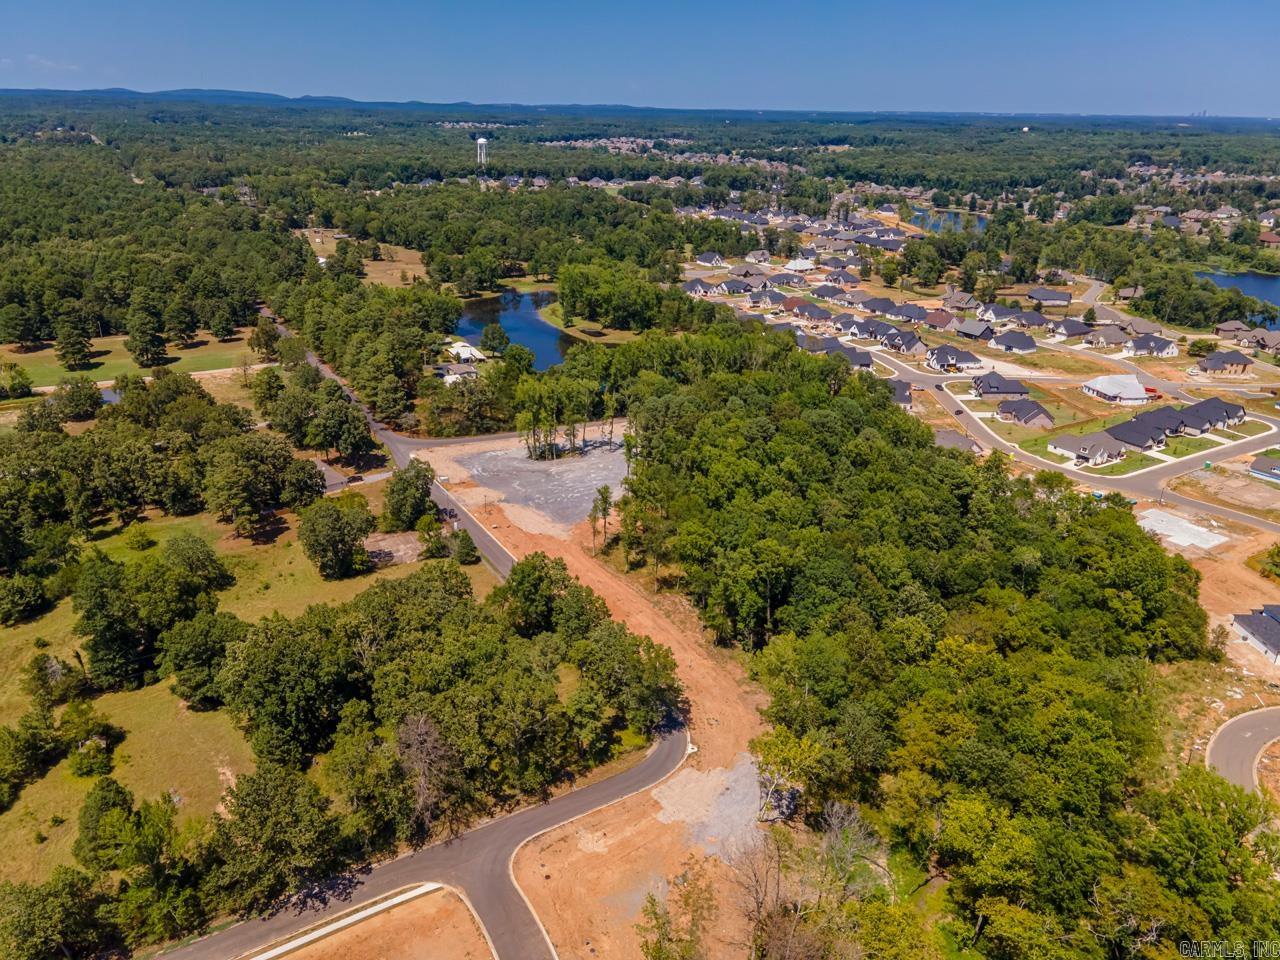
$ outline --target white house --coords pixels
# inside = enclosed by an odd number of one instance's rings
[[[473,345],[462,340],[457,340],[448,345],[444,350],[458,363],[475,363],[487,361],[486,355]]]
[[[1148,402],[1152,397],[1135,375],[1105,375],[1094,378],[1082,385],[1082,389],[1086,394],[1110,403],[1125,405],[1139,405]]]

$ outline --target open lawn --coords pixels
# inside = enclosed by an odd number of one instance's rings
[[[168,792],[177,799],[181,821],[213,813],[225,789],[254,766],[251,749],[226,712],[193,712],[169,691],[169,680],[140,690],[107,694],[95,700],[95,707],[126,734],[116,751],[113,776],[134,793],[136,800],[154,799]],[[65,760],[37,782],[25,788],[12,808],[0,816],[0,848],[5,850],[0,876],[7,880],[44,880],[56,865],[71,863],[79,808],[93,780],[74,776]]]
[[[1019,443],[1020,449],[1053,462],[1065,462],[1064,459],[1046,450],[1049,443],[1055,437],[1068,434],[1077,435],[1094,432],[1124,421],[1130,419],[1132,414],[1129,410],[1102,416],[1095,416],[1077,420],[1063,426],[1059,425],[1052,431],[1044,433]],[[1117,466],[1121,466],[1125,461],[1121,461]],[[1072,410],[1078,409],[1072,406]]]
[[[601,344],[622,343],[635,339],[638,334],[628,330],[617,330],[606,328],[597,322],[579,319],[575,319],[571,324],[566,326],[562,305],[556,301],[539,309],[539,315],[548,323],[563,331],[568,335],[584,342]]]
[[[391,244],[379,244],[381,260],[363,260],[364,275],[363,282],[395,287],[407,287],[417,278],[426,278],[426,271],[419,252]],[[341,231],[322,228],[305,228],[294,232],[306,240],[313,253],[328,258],[336,251],[337,243],[336,234]]]
[[[75,371],[68,371],[59,364],[51,343],[31,352],[20,351],[13,345],[0,346],[0,362],[16,362],[28,372],[35,387],[53,386],[69,376],[86,374],[96,381],[110,381],[125,373],[149,375],[154,371],[138,367],[125,348],[125,336],[95,338],[91,345],[91,361],[87,366]],[[167,369],[189,373],[237,368],[246,362],[255,364],[258,360],[246,343],[247,331],[243,331],[228,341],[217,341],[206,338],[198,339],[186,348],[170,347]]]
[[[1115,476],[1127,474],[1145,468],[1158,465],[1160,461],[1146,454],[1129,451],[1122,460],[1097,467],[1088,467],[1082,468],[1085,472],[1101,476]]]
[[[929,330],[921,332],[922,339],[931,347],[943,343],[948,343],[969,351],[983,358],[1001,361],[1036,373],[1055,373],[1063,375],[1088,377],[1115,372],[1115,368],[1103,361],[1068,350],[1054,349],[1041,345],[1036,352],[1023,355],[1003,352],[985,345],[980,342],[950,333]]]
[[[1186,437],[1181,436],[1170,438],[1162,452],[1171,457],[1180,458],[1189,456],[1215,449],[1221,445],[1206,437]]]
[[[273,542],[260,544],[231,536],[228,529],[204,514],[191,517],[156,517],[145,525],[157,545],[179,534],[190,533],[212,544],[237,581],[219,595],[220,608],[251,622],[276,612],[292,618],[314,603],[344,603],[379,580],[405,577],[422,566],[421,561],[385,567],[364,575],[339,581],[323,581],[296,541],[296,518],[287,514],[287,524]],[[13,723],[29,706],[20,688],[19,668],[37,652],[37,637],[48,643],[45,652],[70,660],[80,644],[73,632],[76,616],[66,598],[37,620],[0,630],[0,723]],[[128,561],[142,556],[125,545],[120,530],[111,529],[90,543],[114,559]],[[465,567],[477,597],[484,597],[499,580],[484,563]],[[381,501],[381,485],[370,485],[370,489],[361,489],[376,510]]]

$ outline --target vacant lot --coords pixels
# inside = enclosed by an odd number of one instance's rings
[[[289,954],[292,960],[439,960],[483,960],[493,956],[477,923],[466,904],[453,892],[442,889],[393,908]]]
[[[426,278],[426,271],[419,252],[391,244],[379,244],[381,260],[363,260],[365,274],[363,282],[399,287],[409,286],[415,278]],[[306,240],[314,254],[328,258],[336,251],[337,243],[336,235],[339,231],[321,228],[306,228],[295,232]]]
[[[36,387],[51,386],[70,376],[84,374],[99,382],[113,380],[125,373],[149,375],[155,371],[137,367],[124,345],[126,337],[114,336],[94,339],[91,346],[91,363],[75,371],[68,371],[59,364],[52,344],[30,352],[19,351],[12,345],[0,346],[0,361],[17,363],[27,371]],[[225,341],[198,339],[185,348],[170,347],[167,369],[189,373],[236,368],[245,363],[255,363],[257,359],[246,343],[246,331],[241,331],[237,336]]]
[[[1205,502],[1238,510],[1268,520],[1280,522],[1280,486],[1252,476],[1248,472],[1248,463],[1253,457],[1218,464],[1208,470],[1197,470],[1173,481],[1169,488]]]
[[[125,731],[125,740],[116,748],[114,777],[133,792],[138,801],[171,794],[178,803],[181,821],[214,812],[225,789],[254,765],[251,749],[225,712],[192,712],[169,689],[168,680],[137,691],[106,694],[94,701],[96,709]],[[64,760],[39,781],[25,788],[12,808],[0,816],[0,848],[6,852],[0,863],[0,877],[7,880],[43,880],[57,865],[70,863],[80,805],[94,780],[74,776]]]

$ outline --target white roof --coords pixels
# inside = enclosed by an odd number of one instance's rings
[[[1097,393],[1122,399],[1145,399],[1147,395],[1143,386],[1135,375],[1103,375],[1086,382],[1083,386]]]
[[[806,258],[796,258],[787,263],[785,269],[798,272],[807,271],[815,269],[815,265],[813,261]]]

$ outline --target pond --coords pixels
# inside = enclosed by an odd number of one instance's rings
[[[554,301],[555,295],[550,291],[537,291],[530,293],[509,289],[499,295],[468,301],[457,327],[457,334],[468,342],[478,345],[484,327],[493,322],[498,322],[512,342],[527,347],[534,354],[534,369],[540,371],[560,362],[569,348],[577,341],[543,319],[538,310]]]
[[[1238,289],[1244,294],[1280,307],[1280,276],[1249,272],[1235,274],[1212,272],[1197,272],[1196,276],[1207,279],[1220,287]]]
[[[944,230],[963,230],[965,216],[970,216],[974,219],[975,228],[979,233],[986,229],[987,217],[979,214],[968,214],[956,211],[914,208],[915,214],[909,221],[914,225],[933,232],[940,232]]]

